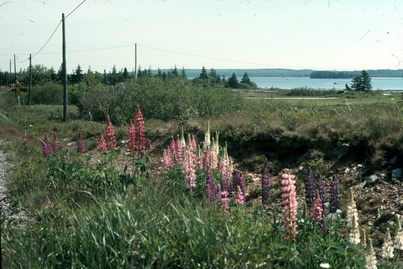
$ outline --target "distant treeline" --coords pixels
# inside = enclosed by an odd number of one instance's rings
[[[310,74],[310,78],[324,79],[331,78],[339,79],[348,78],[353,78],[359,75],[361,71],[314,71]],[[369,70],[367,71],[370,77],[403,77],[403,69],[399,69],[401,70]]]

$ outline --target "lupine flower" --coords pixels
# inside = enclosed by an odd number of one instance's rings
[[[103,152],[107,152],[108,150],[106,143],[106,142],[102,133],[101,134],[98,140],[98,144],[97,146],[99,151]]]
[[[136,155],[138,151],[137,146],[137,136],[136,127],[133,120],[131,118],[128,130],[128,144],[131,155]]]
[[[163,152],[163,160],[164,164],[167,168],[171,168],[175,165],[174,164],[171,151],[168,149],[164,149]]]
[[[196,167],[200,169],[202,169],[204,164],[204,156],[202,151],[199,147],[197,151],[197,156]]]
[[[194,136],[192,136],[189,144],[190,144],[193,151],[196,151],[197,147],[197,145],[196,140]]]
[[[207,148],[210,147],[211,142],[210,131],[210,124],[208,120],[207,125],[208,123],[207,131],[205,132],[205,136],[203,146],[203,148]]]
[[[230,203],[229,205],[230,199],[228,197],[228,191],[221,191],[221,197],[220,201],[222,205],[222,207],[224,211],[224,212],[228,213],[230,209]]]
[[[176,143],[174,138],[172,138],[171,143],[169,145],[167,150],[171,153],[173,162],[174,162],[174,165],[178,163],[177,160]]]
[[[83,153],[85,152],[85,148],[82,136],[80,133],[78,140],[77,141],[77,152],[79,153]]]
[[[60,151],[60,143],[59,141],[56,133],[54,133],[53,149],[53,152],[56,153]]]
[[[213,147],[210,151],[210,165],[211,169],[217,169],[218,167],[218,153]]]
[[[310,214],[312,219],[318,222],[322,222],[323,220],[323,212],[322,203],[319,192],[317,190],[315,199],[312,205],[310,210]]]
[[[368,246],[368,252],[366,257],[365,258],[365,268],[368,269],[377,269],[377,261],[375,253],[373,246],[372,239],[369,239]]]
[[[183,160],[183,156],[182,145],[179,137],[177,137],[177,139],[175,141],[175,150],[177,157],[177,162],[182,164]]]
[[[43,142],[41,139],[43,153],[44,157],[48,157],[52,155],[52,148],[47,134],[46,133]]]
[[[182,125],[181,131],[181,135],[180,139],[182,148],[185,149],[187,145],[186,144],[186,143],[184,135],[184,129]]]
[[[195,171],[196,173],[195,166],[195,153],[188,147],[185,154],[184,163],[184,173],[187,181],[186,186],[189,188],[193,189],[196,185],[196,176]]]
[[[319,193],[322,205],[321,205],[323,210],[325,210],[325,203],[324,205],[325,199],[325,184],[321,177],[318,177],[317,181],[315,185],[315,191],[318,191]]]
[[[367,241],[366,230],[364,229],[362,229],[362,237],[361,244],[363,248],[367,248]]]
[[[270,185],[269,176],[268,162],[266,160],[264,167],[262,171],[262,178],[261,182],[262,186],[262,204],[268,204],[269,200]]]
[[[330,204],[329,209],[330,213],[336,213],[337,209],[339,209],[339,193],[340,195],[339,187],[339,183],[338,179],[336,175],[333,175],[331,182],[330,191]]]
[[[206,191],[209,198],[211,202],[217,202],[219,199],[219,197],[218,197],[220,193],[219,192],[217,184],[216,184],[212,174],[211,169],[207,168],[206,171]]]
[[[231,191],[235,193],[237,189],[238,185],[241,189],[243,194],[246,196],[246,185],[243,176],[241,172],[237,170],[233,174],[233,180],[231,188]]]
[[[295,182],[295,175],[287,174],[283,174],[281,183],[282,187],[282,196],[281,194],[282,199],[283,213],[284,229],[287,235],[286,239],[291,241],[295,240],[295,237],[297,233],[297,204]]]
[[[401,217],[400,215],[396,215],[397,219],[397,228],[396,233],[394,239],[394,248],[399,250],[403,251],[403,230],[401,226]]]
[[[241,188],[238,184],[237,189],[235,193],[235,204],[241,205],[245,204],[245,195],[241,189]]]
[[[107,119],[108,120],[107,125],[105,131],[105,139],[107,147],[108,150],[116,147],[116,141],[114,128],[111,121],[110,120],[109,115]]]
[[[386,231],[384,240],[381,251],[381,257],[385,258],[386,259],[390,259],[394,257],[394,249],[393,244],[392,242],[389,228],[387,228]]]
[[[136,140],[137,144],[137,148],[138,152],[143,154],[146,152],[147,142],[146,138],[145,137],[145,132],[143,115],[141,111],[139,106],[138,105],[135,119],[135,123],[137,139]]]
[[[358,212],[356,206],[352,189],[350,189],[350,200],[347,207],[347,215],[346,213],[347,219],[347,226],[349,229],[349,239],[350,243],[355,244],[359,244],[360,242],[360,237],[359,226],[358,222],[359,222]]]
[[[207,148],[204,153],[203,164],[203,168],[208,169],[210,169],[211,165],[210,167],[211,155],[211,150],[208,148]]]
[[[306,203],[308,208],[311,208],[311,206],[315,197],[315,185],[313,173],[311,169],[310,167],[306,178],[305,187],[306,191],[305,193]]]

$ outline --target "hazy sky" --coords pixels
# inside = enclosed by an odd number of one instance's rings
[[[403,68],[403,0],[217,0],[88,0],[66,19],[67,53],[68,71],[80,64],[85,71],[90,65],[92,70],[110,70],[114,64],[119,69],[126,67],[130,70],[134,70],[134,42],[138,43],[138,60],[141,67],[168,68],[175,66],[189,68],[211,67],[218,68],[304,68],[341,70],[386,68],[391,69]],[[61,19],[61,12],[67,14],[83,0],[0,0],[0,69],[9,70],[9,60],[15,52],[20,62],[30,53],[34,54],[42,47]],[[58,69],[61,63],[61,26],[42,52],[33,58],[33,63]],[[29,62],[17,63],[17,69],[26,67]]]

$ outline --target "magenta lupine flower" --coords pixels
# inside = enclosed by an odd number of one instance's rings
[[[106,142],[102,133],[101,133],[99,138],[98,141],[97,147],[100,152],[107,152],[108,150],[106,143]]]
[[[210,169],[211,151],[208,147],[205,151],[203,161],[203,168],[208,169]]]
[[[116,141],[114,128],[111,121],[110,120],[109,115],[107,121],[108,119],[107,125],[105,131],[105,139],[107,147],[108,150],[116,147]]]
[[[323,203],[320,197],[319,190],[318,192],[317,190],[315,199],[310,209],[310,214],[312,219],[318,222],[324,221],[323,220],[323,212],[322,203]]]
[[[52,155],[52,148],[47,134],[45,134],[43,142],[41,139],[43,153],[44,157],[48,157]]]
[[[269,173],[268,164],[266,160],[264,167],[262,171],[262,204],[268,204],[269,199],[270,185]]]
[[[137,146],[137,136],[136,127],[132,119],[131,118],[130,123],[128,130],[128,144],[130,151],[131,155],[137,155],[138,151]]]
[[[281,194],[282,199],[283,213],[284,229],[287,235],[286,236],[286,240],[294,240],[297,233],[297,201],[296,196],[295,179],[295,175],[287,174],[283,174],[281,183],[282,185],[282,196]]]
[[[85,148],[82,136],[80,133],[78,140],[77,141],[77,152],[79,153],[83,153],[85,152]]]
[[[139,106],[138,105],[135,119],[135,123],[137,139],[136,138],[137,146],[137,151],[140,153],[144,154],[146,151],[146,144],[145,131],[143,115],[141,111]]]
[[[237,171],[234,172],[233,179],[232,189],[235,193],[236,192],[238,185],[241,189],[242,193],[246,196],[246,185],[243,176],[241,172],[237,170]]]
[[[61,147],[60,148],[60,143],[59,141],[56,133],[54,133],[53,149],[54,154],[55,153],[59,152]]]
[[[305,183],[305,190],[306,188],[305,196],[307,207],[310,209],[315,197],[315,182],[313,173],[311,169],[312,168],[309,168]]]
[[[191,145],[191,149],[194,151],[196,151],[197,147],[197,145],[196,140],[194,135],[192,135],[191,139],[189,144]]]
[[[218,202],[220,198],[219,196],[220,194],[219,189],[216,183],[212,174],[211,169],[207,168],[206,171],[206,189],[207,195],[212,202]]]
[[[223,209],[225,211],[223,212],[229,213],[230,209],[230,199],[228,197],[229,194],[228,191],[221,191],[221,197],[220,201]]]
[[[235,204],[241,205],[245,204],[245,195],[241,189],[241,188],[238,184],[237,189],[235,193]]]
[[[330,213],[335,213],[339,207],[339,193],[340,195],[339,187],[339,183],[338,179],[336,175],[335,174],[332,178],[331,182],[330,191],[330,204],[329,209]]]
[[[187,182],[186,185],[187,187],[193,189],[196,185],[196,179],[195,160],[195,154],[191,149],[189,146],[186,151],[184,163],[184,171]]]

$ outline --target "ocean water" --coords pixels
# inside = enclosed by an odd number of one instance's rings
[[[285,89],[302,88],[306,87],[316,89],[345,89],[345,84],[351,85],[351,79],[312,79],[308,77],[250,77],[250,80],[256,83],[258,87],[263,88],[272,88],[270,87]],[[396,78],[388,77],[375,77],[371,78],[372,86],[374,90],[403,90],[403,77]]]

